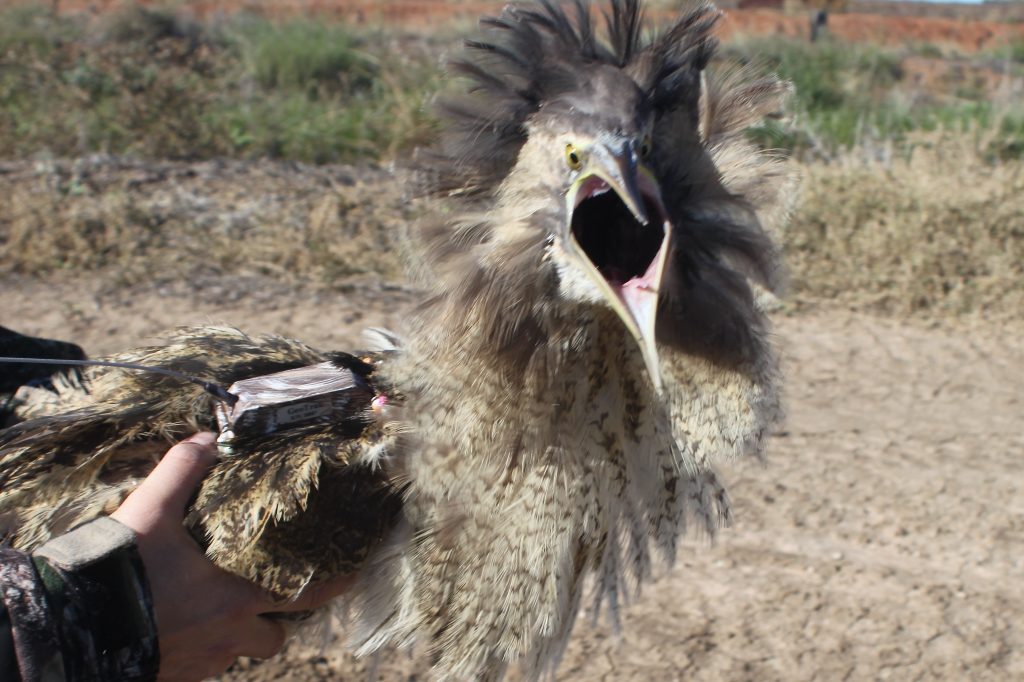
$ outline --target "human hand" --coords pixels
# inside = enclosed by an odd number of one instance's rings
[[[153,599],[159,639],[160,661],[159,679],[168,682],[190,682],[221,673],[239,656],[270,658],[283,647],[287,635],[282,624],[265,616],[269,613],[313,610],[343,592],[352,581],[349,577],[309,588],[295,600],[283,605],[254,585],[215,566],[200,550],[184,528],[182,521],[188,500],[216,459],[215,434],[203,432],[195,435],[171,448],[153,471],[111,516],[135,532],[139,551],[146,569]]]

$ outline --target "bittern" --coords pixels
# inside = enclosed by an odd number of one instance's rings
[[[422,305],[395,348],[357,358],[325,354],[280,338],[253,339],[229,330],[186,329],[167,346],[128,354],[119,359],[178,369],[222,384],[271,371],[332,360],[357,372],[369,390],[347,419],[235,442],[203,485],[187,521],[215,562],[287,598],[309,583],[358,570],[357,585],[347,597],[357,649],[367,654],[388,643],[424,648],[439,679],[499,679],[513,662],[536,678],[559,659],[580,606],[586,577],[594,575],[594,604],[612,607],[649,578],[656,557],[673,562],[679,537],[691,523],[711,535],[730,517],[728,496],[714,469],[717,461],[762,455],[767,435],[780,416],[777,367],[765,308],[780,280],[779,252],[772,238],[786,218],[794,186],[785,166],[747,141],[745,129],[778,110],[790,86],[773,77],[754,78],[742,69],[709,69],[719,13],[706,3],[688,9],[668,30],[648,36],[637,0],[611,0],[601,20],[585,3],[516,5],[482,22],[482,34],[450,68],[469,83],[468,93],[443,101],[447,127],[436,148],[417,161],[425,189],[444,204],[441,218],[417,233],[416,272],[426,291]],[[71,397],[74,409],[14,426],[2,436],[2,511],[10,541],[25,547],[110,508],[149,470],[156,441],[211,424],[211,397],[174,378],[91,371],[90,397]]]

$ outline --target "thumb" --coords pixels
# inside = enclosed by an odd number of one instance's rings
[[[327,582],[306,586],[294,600],[286,602],[275,601],[272,597],[268,597],[269,601],[267,611],[271,613],[295,613],[316,610],[331,600],[347,592],[356,583],[356,576],[352,574],[337,576]]]
[[[148,476],[114,514],[115,518],[138,515],[149,517],[154,514],[173,513],[180,519],[190,498],[210,468],[216,462],[215,433],[201,432],[172,447]]]

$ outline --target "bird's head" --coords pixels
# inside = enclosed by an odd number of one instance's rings
[[[510,178],[517,204],[529,211],[531,224],[545,240],[542,258],[555,272],[557,284],[550,295],[563,300],[610,308],[638,344],[654,385],[661,387],[655,339],[655,325],[659,292],[668,259],[672,225],[662,198],[659,178],[650,164],[654,142],[654,117],[643,92],[621,70],[606,66],[588,69],[579,75],[583,84],[544,104],[528,123],[529,133]],[[554,209],[533,211],[523,196],[530,196]]]
[[[765,206],[774,200],[757,179],[761,154],[749,148],[733,162],[715,147],[715,137],[736,141],[744,126],[760,118],[786,87],[774,78],[715,93],[705,82],[704,71],[716,45],[710,34],[719,14],[708,4],[696,6],[660,36],[645,38],[639,1],[609,0],[603,38],[590,5],[579,1],[564,9],[549,2],[509,7],[501,17],[484,20],[484,39],[467,41],[468,55],[451,63],[452,70],[472,83],[467,94],[442,100],[448,126],[428,165],[432,191],[463,203],[465,209],[442,230],[442,255],[457,265],[442,294],[462,308],[470,297],[491,315],[480,315],[495,347],[530,348],[523,336],[542,327],[537,310],[559,316],[582,305],[607,311],[636,342],[655,388],[661,387],[658,347],[666,343],[704,352],[721,341],[741,345],[756,332],[749,278],[765,280],[775,253],[749,201],[726,185],[730,179],[746,178]],[[716,157],[733,165],[726,179],[716,163]],[[729,153],[740,148],[738,143],[720,147]]]

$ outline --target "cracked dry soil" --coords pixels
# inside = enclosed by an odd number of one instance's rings
[[[624,613],[622,635],[582,617],[557,676],[558,680],[756,680],[933,679],[1012,680],[1024,675],[1024,323],[906,322],[851,313],[821,311],[780,318],[777,330],[785,358],[789,419],[772,444],[768,464],[740,463],[726,468],[735,507],[735,522],[712,547],[698,538],[688,542],[675,568],[661,574]],[[95,279],[55,282],[7,278],[0,304],[0,319],[30,333],[72,338],[96,355],[150,341],[163,330],[180,324],[229,323],[253,332],[285,333],[324,347],[353,347],[365,325],[395,325],[412,298],[401,290],[328,294],[259,286],[250,281],[230,303],[217,303],[204,294],[160,291],[114,292]],[[293,641],[281,655],[265,663],[241,661],[225,680],[367,679],[367,662],[354,660],[331,642],[344,632],[338,624],[319,642]],[[403,653],[385,652],[372,679],[410,680],[422,677]]]
[[[907,321],[817,307],[815,311],[779,316],[776,329],[785,360],[788,422],[772,443],[766,465],[746,461],[724,467],[735,507],[735,526],[722,532],[714,546],[697,537],[683,545],[676,567],[662,572],[624,612],[621,634],[581,616],[556,679],[565,681],[776,680],[1024,680],[1024,361],[1024,322],[1018,319],[997,323],[976,317]],[[253,333],[275,332],[327,349],[359,348],[361,330],[371,325],[396,328],[416,298],[406,289],[365,275],[332,288],[312,287],[250,268],[210,273],[192,267],[188,249],[169,260],[170,272],[132,285],[115,269],[36,277],[0,275],[0,323],[26,333],[76,341],[94,357],[154,341],[162,332],[180,325],[226,323]],[[384,652],[376,663],[353,660],[339,643],[344,626],[337,622],[318,640],[292,641],[282,654],[266,662],[240,661],[223,680],[415,680],[424,676],[402,652]],[[403,219],[395,182],[379,185],[390,197],[371,212],[356,206],[343,215],[355,233],[338,228],[335,246],[362,255]],[[228,186],[215,185],[202,213],[215,223],[235,208]],[[295,170],[284,194],[267,193],[294,206],[299,223],[316,222],[293,186],[308,175]],[[212,237],[185,232],[178,236],[202,252]],[[266,238],[266,250],[283,249],[281,238],[257,231],[247,239]],[[250,246],[242,260],[263,252]],[[188,213],[182,226],[201,218]],[[161,269],[146,261],[150,274]]]

